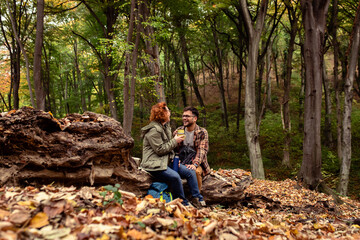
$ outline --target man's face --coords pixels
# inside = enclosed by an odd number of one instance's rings
[[[184,112],[183,113],[182,118],[183,124],[185,127],[189,127],[193,125],[194,124],[196,124],[197,118],[191,111],[186,111]]]

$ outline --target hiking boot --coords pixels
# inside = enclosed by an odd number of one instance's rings
[[[192,204],[197,208],[207,207],[206,206],[206,202],[203,200],[199,200],[199,198],[193,198],[192,200]]]
[[[202,207],[206,207],[206,202],[204,200],[200,200],[202,201],[199,201],[201,206]]]

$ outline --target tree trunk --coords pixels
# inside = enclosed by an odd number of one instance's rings
[[[296,10],[289,2],[286,6],[291,25],[289,45],[288,46],[288,52],[286,56],[286,73],[284,81],[284,88],[283,107],[284,129],[284,144],[282,164],[288,167],[291,167],[290,160],[290,155],[291,133],[290,108],[290,93],[291,85],[292,65],[293,55],[296,35],[298,31],[298,20]]]
[[[341,88],[341,81],[339,78],[338,66],[339,60],[339,44],[337,40],[338,17],[338,0],[334,0],[333,5],[333,11],[332,15],[333,25],[333,31],[331,32],[333,41],[334,55],[334,73],[335,95],[336,106],[337,132],[337,155],[340,160],[342,157],[342,119],[341,102],[340,98],[342,89]]]
[[[187,70],[188,76],[190,78],[195,94],[198,101],[201,107],[205,107],[203,100],[199,91],[198,86],[196,81],[195,76],[192,70],[188,53],[187,45],[184,33],[180,33],[180,42],[182,50],[182,54],[183,54]]]
[[[266,66],[267,64],[266,70],[266,74],[267,92],[266,90],[267,95],[267,99],[266,103],[268,107],[272,107],[272,103],[271,84],[271,60],[272,58],[271,51],[272,53],[271,48],[272,47],[268,48],[266,56]],[[270,45],[271,47],[272,43],[272,41]]]
[[[330,92],[329,80],[328,80],[326,71],[325,67],[325,63],[324,65],[323,70],[323,83],[325,102],[325,113],[324,130],[323,130],[325,138],[324,144],[328,147],[332,147],[333,144],[332,131],[331,115],[332,109],[331,99]]]
[[[236,121],[237,130],[239,130],[240,126],[240,121],[241,107],[241,102],[242,82],[243,75],[242,68],[242,63],[243,62],[239,61],[239,70],[240,68],[239,75],[238,91],[238,95],[237,112],[237,123]]]
[[[20,47],[18,43],[16,43],[16,49],[11,61],[12,67],[12,83],[13,97],[13,101],[14,109],[18,109],[19,107],[19,93],[20,85],[21,71],[21,67],[20,63],[21,59],[21,51]],[[12,108],[11,105],[11,97],[9,100],[9,107]]]
[[[181,70],[181,65],[179,55],[172,43],[171,42],[167,45],[169,45],[170,51],[173,57],[174,65],[175,63],[175,69],[176,79],[180,80],[179,81],[180,89],[180,93],[183,105],[185,108],[187,105],[186,93],[185,84],[185,72],[182,68]]]
[[[131,132],[132,126],[134,109],[135,97],[136,71],[136,65],[137,61],[138,49],[140,34],[138,25],[139,24],[135,22],[140,19],[138,19],[138,7],[137,0],[131,0],[131,8],[129,29],[127,38],[127,42],[129,46],[133,46],[132,53],[130,53],[130,50],[127,50],[126,55],[125,67],[124,76],[124,105],[123,126],[125,133],[131,136]],[[134,28],[136,25],[136,36],[134,41]],[[131,84],[129,83],[131,78]]]
[[[301,85],[299,93],[299,105],[298,124],[298,129],[299,131],[303,131],[304,123],[304,109],[305,83],[305,67],[304,60],[305,62],[304,44],[302,43],[300,43],[301,53]]]
[[[74,77],[74,82],[77,81],[77,84],[73,85],[78,87],[77,88],[76,95],[78,96],[80,89],[81,107],[83,112],[87,111],[87,110],[84,93],[83,92],[83,88],[81,83],[82,81],[81,77],[81,73],[79,65],[77,44],[77,40],[75,37],[74,42],[74,47],[73,45],[74,51],[74,63],[76,71],[76,77]]]
[[[201,65],[203,80],[203,96],[205,100],[206,98],[206,75],[204,65],[204,64],[201,60]]]
[[[258,68],[257,87],[256,86],[257,93],[254,95],[256,95],[257,113],[258,119],[262,118],[263,117],[261,113],[262,113],[262,100],[263,92],[262,88],[263,78],[265,66],[265,59],[263,58],[259,59],[258,57],[257,62]],[[256,79],[256,74],[255,77]],[[266,92],[266,87],[265,90]],[[264,100],[266,100],[265,98]]]
[[[94,45],[89,41],[82,36],[74,32],[72,32],[76,35],[80,37],[86,41],[93,50],[98,57],[103,66],[102,73],[104,76],[104,86],[111,115],[114,119],[118,120],[116,99],[114,89],[114,85],[117,75],[112,72],[114,66],[112,54],[111,55],[112,49],[110,48],[107,49],[106,53],[100,53]],[[99,17],[91,7],[87,1],[82,1],[90,13],[96,20],[102,30],[104,38],[108,40],[112,40],[114,33],[114,26],[116,22],[117,18],[119,14],[119,8],[115,8],[112,4],[116,1],[104,1],[105,7],[103,8],[103,12],[106,18],[106,26],[102,23]]]
[[[51,98],[50,93],[50,68],[51,50],[49,50],[49,54],[47,54],[46,49],[43,44],[44,59],[45,65],[44,75],[44,79],[43,83],[44,83],[45,101],[45,111],[49,111],[53,113],[56,117],[56,104],[53,105],[54,107],[53,109],[52,107],[52,102],[56,101],[55,100],[55,97]]]
[[[11,80],[9,92],[7,96],[8,102],[8,109],[12,109],[14,104],[14,108],[17,109],[19,108],[19,98],[20,76],[20,71],[21,51],[20,47],[13,33],[9,38],[6,30],[8,26],[4,24],[3,18],[0,18],[0,24],[4,42],[5,45],[8,50],[10,58],[10,62]],[[15,19],[19,18],[19,24],[21,24],[22,14],[17,17],[17,10],[15,6],[13,12],[9,12],[13,17]],[[15,20],[16,29],[20,29],[20,26],[17,26],[17,22]],[[20,31],[17,33],[20,34]],[[13,100],[13,105],[12,103]]]
[[[305,61],[305,74],[306,78],[304,114],[304,131],[303,158],[301,168],[299,174],[299,179],[304,182],[305,185],[311,189],[315,189],[322,179],[321,168],[321,139],[320,135],[322,95],[323,53],[322,48],[324,40],[324,36],[326,23],[326,15],[330,0],[301,0],[301,5],[305,30],[305,41],[304,45]]]
[[[34,84],[36,99],[36,105],[37,109],[46,111],[45,110],[45,94],[42,77],[42,60],[41,62],[42,56],[43,35],[44,25],[44,0],[37,0],[37,11],[36,30],[36,34],[34,54],[33,76],[34,80]]]
[[[148,66],[152,76],[154,77],[155,83],[155,89],[157,94],[157,98],[158,102],[166,102],[165,92],[163,86],[163,79],[161,75],[160,62],[159,57],[159,49],[155,39],[155,32],[154,27],[148,24],[144,27],[140,24],[142,27],[141,29],[145,36],[145,40],[146,52],[150,59]],[[144,0],[140,5],[140,14],[143,22],[147,22],[151,16],[150,15],[150,8],[148,0]]]
[[[214,25],[212,29],[215,46],[217,59],[218,59],[217,63],[218,71],[219,87],[221,99],[221,103],[224,119],[224,121],[226,129],[229,129],[228,117],[226,100],[224,83],[223,64],[221,51],[219,45],[219,40],[216,31],[215,27]]]
[[[17,32],[17,29],[15,20],[12,14],[11,13],[11,9],[8,0],[6,0],[7,6],[8,12],[9,10],[9,15],[11,22],[12,28],[14,35],[24,57],[26,64],[26,76],[29,89],[29,93],[32,106],[35,107],[35,105],[32,88],[30,80],[30,69],[28,56],[21,41]]]
[[[347,195],[351,161],[351,118],[353,95],[353,83],[355,78],[357,62],[359,53],[360,33],[360,2],[359,4],[354,22],[351,45],[350,57],[347,75],[345,81],[345,86],[344,91],[345,95],[343,119],[342,152],[342,159],[340,171],[340,181],[338,187],[338,192],[342,195]]]
[[[264,24],[265,15],[267,10],[268,0],[262,0],[261,2],[260,11],[257,18],[255,29],[248,10],[246,0],[240,0],[241,8],[242,13],[245,19],[245,24],[249,34],[249,47],[248,49],[249,53],[247,66],[245,90],[245,130],[247,143],[249,150],[251,168],[252,176],[263,180],[265,176],[263,165],[259,140],[259,131],[256,118],[256,91],[255,89],[257,64],[260,38]]]

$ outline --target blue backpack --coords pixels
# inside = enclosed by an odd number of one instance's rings
[[[169,202],[173,200],[171,192],[164,191],[168,189],[168,185],[166,183],[162,182],[153,182],[150,186],[149,190],[148,190],[147,194],[152,196],[155,198],[160,198],[160,200],[164,200],[167,202]]]

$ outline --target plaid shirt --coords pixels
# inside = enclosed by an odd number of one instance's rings
[[[193,164],[196,166],[201,166],[203,170],[203,175],[205,176],[210,173],[210,168],[207,159],[207,154],[209,147],[208,138],[208,134],[207,130],[203,128],[196,125],[194,131],[194,148],[197,152],[196,156],[193,160]],[[180,129],[184,129],[184,126],[181,126],[174,131],[173,135],[176,135],[178,130]],[[181,148],[183,144],[183,142],[178,145],[179,148]]]

